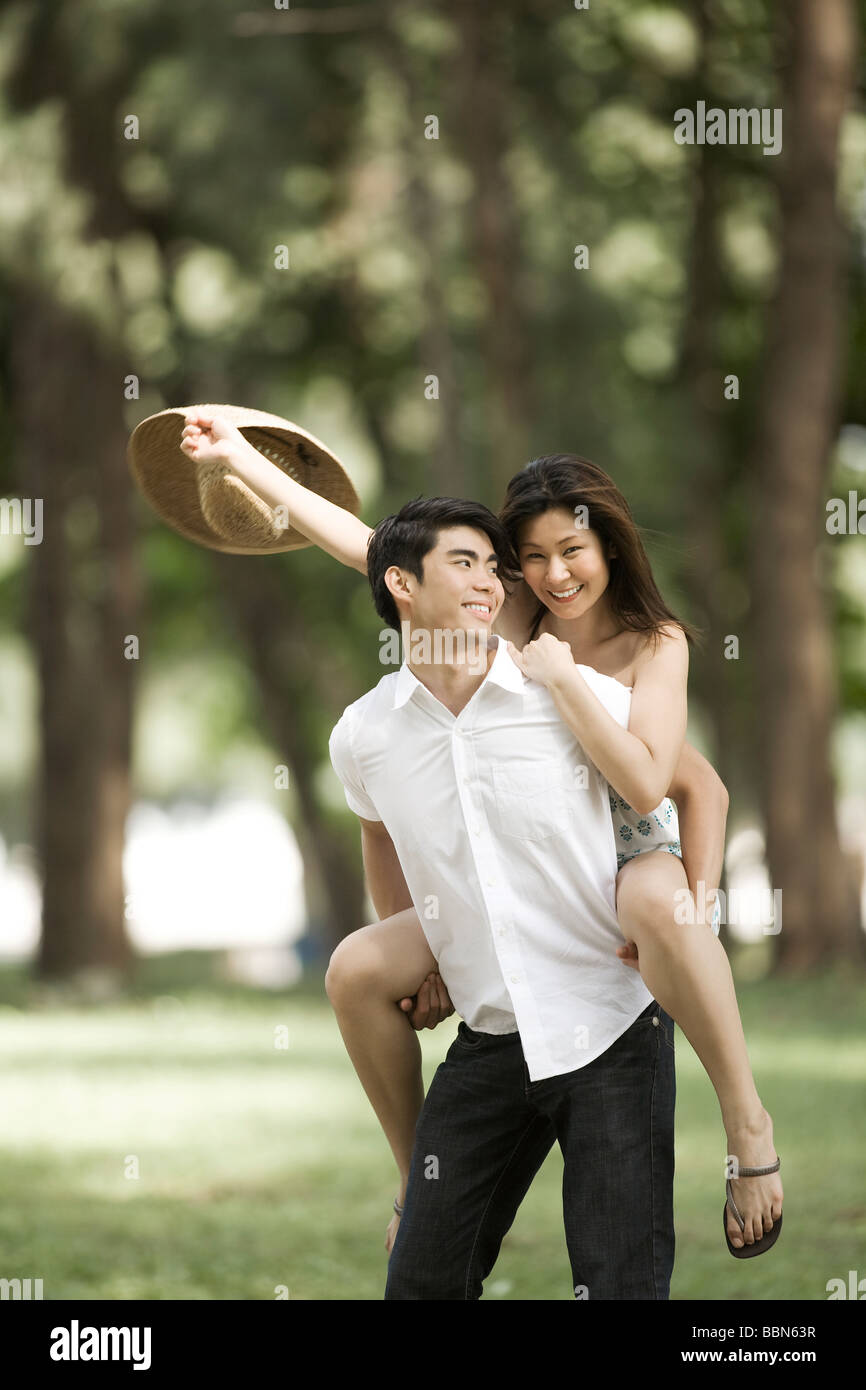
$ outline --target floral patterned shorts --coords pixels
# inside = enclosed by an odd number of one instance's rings
[[[609,788],[609,797],[617,849],[617,869],[622,868],[624,864],[641,853],[658,850],[666,851],[682,859],[677,812],[669,797],[647,816],[641,816],[619,795]],[[718,934],[720,922],[720,904],[716,898],[712,923],[713,933]]]

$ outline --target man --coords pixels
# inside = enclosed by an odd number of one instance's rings
[[[410,653],[419,634],[466,633],[465,651],[455,642],[432,661],[408,661],[347,709],[331,735],[331,759],[360,822],[369,878],[401,877],[463,1023],[427,1094],[418,1126],[403,1215],[389,1264],[385,1299],[477,1299],[522,1199],[555,1138],[564,1156],[563,1216],[576,1296],[597,1299],[667,1299],[673,1260],[673,1123],[675,1095],[673,1025],[635,972],[624,972],[616,952],[622,943],[614,906],[616,864],[606,783],[562,720],[546,688],[523,677],[500,640],[490,635],[480,665],[468,637],[489,631],[504,598],[497,565],[511,548],[497,520],[484,506],[452,498],[413,502],[379,526],[370,544],[370,583],[386,585],[408,627]],[[398,563],[388,563],[388,546],[404,519],[420,515],[433,530],[433,545],[423,560],[423,584],[411,583]],[[623,726],[629,721],[625,687],[605,676],[586,673],[598,697]]]

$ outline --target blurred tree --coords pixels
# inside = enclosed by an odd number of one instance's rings
[[[865,950],[854,872],[839,846],[829,742],[836,708],[832,652],[825,593],[821,582],[824,506],[832,445],[837,432],[844,319],[842,313],[846,247],[837,207],[836,188],[840,123],[852,95],[857,49],[854,13],[849,0],[794,0],[779,13],[780,40],[784,47],[784,148],[779,171],[781,267],[777,294],[768,315],[768,341],[753,460],[757,497],[752,530],[760,766],[771,882],[783,892],[784,927],[776,938],[777,964],[787,970],[806,970],[835,956],[863,962]]]
[[[727,567],[729,543],[725,528],[725,488],[729,481],[729,434],[723,414],[727,406],[718,356],[718,322],[725,293],[719,223],[723,194],[720,185],[724,158],[733,153],[722,147],[703,144],[694,147],[690,183],[691,205],[687,279],[678,364],[672,387],[682,394],[682,408],[689,425],[672,440],[681,473],[690,475],[684,521],[698,561],[687,567],[684,576],[708,653],[692,663],[691,693],[708,712],[714,737],[714,762],[725,783],[731,783],[736,756],[730,682],[719,678],[724,639],[731,625],[725,610],[725,590],[721,580]],[[714,107],[724,102],[716,97],[711,51],[716,32],[716,8],[711,0],[701,0],[694,11],[699,47],[692,80],[678,96],[678,105],[691,110],[701,98]]]
[[[532,328],[524,300],[526,258],[520,241],[519,224],[512,185],[505,166],[513,138],[508,122],[513,109],[509,98],[513,28],[503,7],[490,7],[485,0],[449,0],[446,9],[456,29],[459,45],[455,69],[456,89],[453,107],[454,133],[471,178],[467,237],[474,273],[485,295],[485,311],[479,351],[486,368],[488,452],[493,461],[489,484],[501,494],[515,469],[512,460],[530,458],[535,402],[533,386]]]
[[[126,646],[139,632],[139,582],[132,541],[130,480],[116,466],[126,441],[122,388],[124,366],[112,304],[100,303],[101,316],[70,306],[35,269],[27,245],[12,287],[10,394],[22,492],[44,501],[45,523],[42,543],[28,550],[31,572],[26,628],[33,643],[40,688],[40,758],[35,803],[35,838],[43,885],[42,933],[37,971],[48,979],[103,972],[116,985],[129,967],[131,952],[126,930],[122,858],[125,824],[130,802],[130,732],[135,656]],[[121,70],[88,84],[75,55],[76,41],[46,4],[23,16],[22,37],[7,71],[7,97],[15,112],[29,112],[47,100],[58,103],[64,115],[63,162],[71,183],[84,182],[94,193],[87,236],[114,236],[129,223],[128,208],[118,185],[112,148],[114,104],[127,75]],[[117,290],[109,267],[108,283]]]
[[[139,633],[139,585],[132,536],[129,482],[115,464],[127,438],[118,383],[122,369],[112,348],[100,342],[91,322],[63,308],[39,286],[15,286],[11,380],[15,436],[22,495],[43,501],[44,531],[41,543],[29,549],[30,583],[26,628],[33,644],[40,685],[40,758],[36,795],[36,845],[43,883],[42,929],[37,970],[45,978],[64,978],[97,971],[122,976],[130,962],[122,865],[125,824],[130,802],[130,726],[134,660],[127,653],[127,641]]]
[[[329,951],[349,932],[364,924],[364,882],[358,870],[356,836],[344,833],[322,806],[315,779],[322,736],[321,714],[331,725],[356,697],[351,671],[325,639],[309,640],[302,603],[297,595],[287,602],[280,567],[264,556],[254,563],[248,558],[214,553],[212,558],[220,589],[252,668],[273,746],[286,758],[297,803],[293,824],[304,863],[304,886],[309,930],[319,946]]]

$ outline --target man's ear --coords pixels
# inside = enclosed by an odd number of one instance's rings
[[[392,565],[385,572],[383,577],[385,584],[395,601],[399,599],[404,601],[413,597],[409,581],[410,577],[398,566]]]

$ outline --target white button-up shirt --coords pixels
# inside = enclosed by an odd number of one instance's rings
[[[381,820],[391,836],[421,925],[456,1009],[471,1029],[498,1035],[518,1031],[532,1081],[580,1069],[609,1048],[653,998],[637,973],[615,955],[624,940],[615,913],[616,850],[607,784],[561,717],[548,688],[523,676],[498,638],[494,657],[483,681],[457,717],[418,680],[406,663],[347,708],[331,734],[330,755],[350,808],[364,820]],[[624,685],[585,666],[577,668],[616,721],[627,728],[632,693]]]

